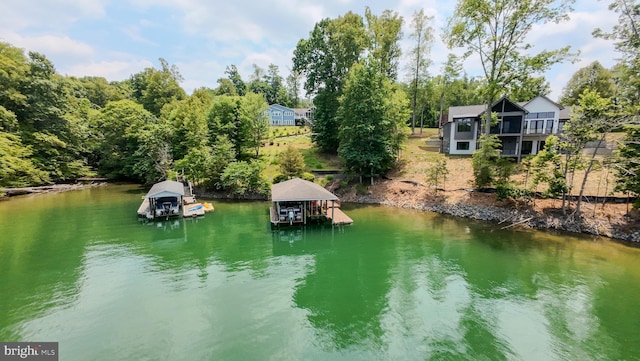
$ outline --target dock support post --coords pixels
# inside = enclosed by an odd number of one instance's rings
[[[335,223],[335,201],[332,200],[332,225],[336,224]]]

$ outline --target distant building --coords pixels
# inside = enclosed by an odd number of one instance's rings
[[[313,120],[313,113],[316,108],[290,108],[277,104],[273,104],[264,112],[269,118],[271,126],[283,126],[306,125],[310,124]]]
[[[312,107],[308,108],[294,108],[295,116],[295,121],[296,125],[309,125],[313,123],[313,116],[315,109],[315,107]]]
[[[291,126],[295,125],[295,113],[293,109],[277,104],[271,104],[266,112],[270,120],[270,126]]]
[[[492,105],[491,111],[498,114],[499,123],[491,127],[490,133],[498,136],[502,143],[501,155],[515,157],[519,161],[523,156],[534,155],[544,148],[545,140],[549,135],[561,133],[564,125],[571,115],[571,107],[566,108],[552,101],[547,97],[540,95],[527,102],[515,103],[504,97]],[[442,118],[442,151],[447,154],[471,155],[478,147],[487,105],[464,106],[450,107],[446,121]]]

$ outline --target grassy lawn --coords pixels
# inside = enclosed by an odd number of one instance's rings
[[[471,156],[447,156],[439,152],[430,141],[438,140],[438,129],[425,128],[421,135],[418,128],[415,135],[410,135],[401,154],[401,166],[388,174],[391,178],[400,179],[409,179],[421,182],[426,182],[426,171],[441,159],[446,159],[449,173],[447,177],[445,188],[450,189],[467,188],[472,187],[473,178],[472,161]],[[273,138],[273,145],[268,143],[260,149],[260,156],[268,163],[264,174],[270,179],[279,173],[278,155],[290,145],[300,150],[304,158],[307,171],[318,169],[341,169],[338,156],[322,154],[312,145],[309,128],[303,130],[299,127],[272,127],[270,134],[279,134],[278,138]],[[615,182],[614,173],[598,167],[590,176],[587,185],[587,193],[603,195],[605,191],[610,192]],[[531,175],[527,176],[521,168],[511,179],[523,186],[526,181],[530,185]],[[578,171],[574,180],[574,193],[576,193],[581,181],[583,172]],[[615,142],[623,137],[623,133],[616,133],[609,136],[608,140]],[[297,134],[297,130],[301,130],[301,134]],[[597,159],[603,159],[599,155]]]
[[[267,167],[264,172],[265,176],[271,179],[275,176],[280,173],[279,169],[278,158],[279,154],[289,146],[296,148],[301,152],[304,158],[307,172],[316,169],[340,169],[340,163],[337,156],[326,155],[321,153],[313,146],[310,136],[310,129],[307,127],[292,127],[282,126],[280,127],[271,127],[270,131],[270,135],[274,135],[273,144],[269,141],[264,147],[260,148],[260,157],[267,162]]]
[[[306,126],[270,126],[269,132],[268,139],[273,139],[274,141],[278,138],[287,137],[304,134],[310,134],[310,128]]]

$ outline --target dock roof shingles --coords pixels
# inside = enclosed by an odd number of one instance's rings
[[[319,185],[299,178],[295,178],[290,180],[279,183],[273,185],[271,190],[273,202],[296,201],[319,200],[338,200],[339,198],[335,195]]]

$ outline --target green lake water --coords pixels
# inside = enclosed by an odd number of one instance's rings
[[[84,190],[14,199],[0,203],[0,341],[58,341],[61,360],[640,360],[640,250],[606,240],[532,231],[501,230],[498,225],[386,207],[342,205],[355,224],[344,227],[271,230],[268,221],[268,202],[237,203],[213,201],[217,210],[200,219],[143,224],[134,216],[145,190],[137,187],[115,185]]]

